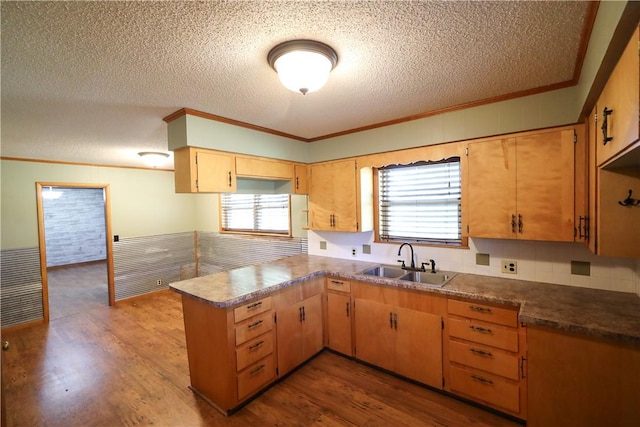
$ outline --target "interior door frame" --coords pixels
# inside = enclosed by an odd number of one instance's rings
[[[48,182],[36,182],[37,210],[40,264],[42,283],[42,294],[44,322],[49,324],[49,300],[45,237],[43,195],[42,197],[43,188],[48,187],[79,188],[84,188],[103,189],[105,197],[104,209],[105,225],[105,234],[107,258],[108,303],[111,306],[115,305],[114,274],[113,252],[111,219],[110,196],[110,189],[109,184],[95,184]]]

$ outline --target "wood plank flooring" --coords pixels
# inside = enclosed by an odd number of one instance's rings
[[[3,375],[2,390],[6,399],[7,426],[125,426],[144,425],[167,426],[497,426],[512,426],[518,424],[489,412],[405,381],[329,352],[323,352],[230,417],[224,417],[190,390],[182,311],[179,295],[169,291],[118,304],[114,307],[96,307],[51,321],[49,325],[42,325],[6,333],[1,339],[11,342],[9,350],[2,352]]]

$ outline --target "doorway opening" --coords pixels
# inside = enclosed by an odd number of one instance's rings
[[[97,306],[114,305],[113,252],[112,254],[109,186],[99,184],[53,183],[36,182],[40,258],[43,292],[43,312],[45,322]]]

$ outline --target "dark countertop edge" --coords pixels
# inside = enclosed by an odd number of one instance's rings
[[[527,315],[526,308],[527,301],[504,298],[454,290],[443,287],[424,285],[409,281],[372,276],[359,273],[350,273],[337,271],[319,270],[312,273],[283,282],[224,301],[211,301],[173,287],[169,285],[170,289],[176,292],[190,297],[217,308],[230,308],[244,303],[250,300],[270,295],[277,291],[320,276],[345,278],[378,285],[397,287],[404,289],[420,291],[446,297],[462,298],[490,303],[519,307],[518,320],[525,325],[544,327],[581,336],[602,339],[613,343],[629,345],[640,348],[640,336],[617,332],[602,328],[586,327],[574,323],[558,321],[553,319],[534,317]],[[375,267],[381,263],[370,263]],[[465,273],[456,273],[456,275],[465,275]]]

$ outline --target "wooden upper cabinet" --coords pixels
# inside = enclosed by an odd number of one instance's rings
[[[235,160],[234,155],[228,153],[216,152],[209,150],[203,150],[192,147],[185,147],[174,152],[175,182],[175,190],[177,193],[196,192],[214,192],[219,193],[236,191],[236,183]]]
[[[299,164],[294,164],[294,171],[293,194],[308,194],[308,180],[309,168],[307,165]]]
[[[259,179],[271,179],[292,180],[294,177],[294,164],[290,162],[264,158],[241,156],[236,156],[235,160],[236,164],[236,174],[239,176],[253,177]]]
[[[637,28],[610,76],[597,102],[596,108],[599,125],[599,133],[596,139],[597,153],[597,165],[601,166],[624,150],[640,138],[639,112],[640,104],[640,57],[638,51],[638,44],[640,40],[640,34]],[[607,137],[612,139],[605,141],[605,132]]]
[[[514,229],[511,224],[516,213],[516,154],[514,137],[469,144],[468,151],[468,179],[469,237],[499,238],[508,239],[515,238]]]
[[[355,159],[317,164],[311,165],[310,172],[311,183],[309,195],[309,228],[314,230],[354,232],[361,231],[359,222],[358,185],[358,172]]]
[[[564,129],[523,135],[511,138],[471,143],[468,150],[469,204],[469,236],[512,239],[555,241],[574,241],[574,173],[575,163],[574,129]]]

